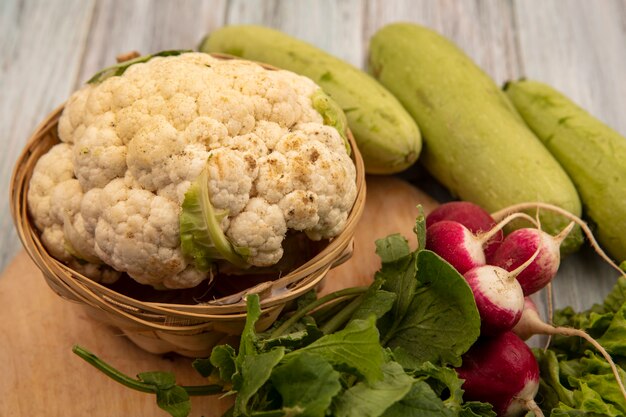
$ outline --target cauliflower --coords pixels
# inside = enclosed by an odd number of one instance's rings
[[[310,79],[282,70],[270,70],[250,61],[217,59],[203,53],[168,53],[140,58],[103,71],[70,97],[58,124],[60,142],[38,160],[27,193],[30,213],[50,254],[94,279],[110,283],[123,272],[139,282],[158,288],[190,288],[211,277],[214,264],[225,261],[240,268],[272,266],[283,257],[283,241],[288,230],[305,233],[311,240],[330,239],[342,231],[356,196],[356,172],[345,137],[345,117],[336,104]]]

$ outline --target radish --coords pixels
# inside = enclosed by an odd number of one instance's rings
[[[583,338],[598,350],[610,366],[617,383],[624,398],[626,401],[626,391],[613,361],[608,353],[599,343],[583,330],[567,327],[556,327],[544,322],[540,316],[537,307],[529,297],[525,297],[523,315],[512,331],[525,341],[533,335],[546,335],[551,336],[555,335],[568,336],[575,336]]]
[[[502,218],[506,218],[513,213],[519,212],[525,210],[534,209],[539,210],[541,209],[557,213],[574,222],[581,228],[595,252],[614,269],[618,271],[621,275],[626,277],[626,271],[622,269],[601,249],[588,225],[583,220],[560,207],[548,203],[538,202],[527,202],[509,206],[491,214],[496,221]]]
[[[492,265],[484,265],[473,268],[463,275],[472,290],[481,320],[481,335],[492,335],[511,330],[521,318],[524,307],[524,296],[522,288],[516,277],[535,261],[541,252],[542,246],[539,246],[525,262],[512,271],[508,271],[500,267]]]
[[[536,416],[544,417],[542,412],[535,402],[534,398],[539,388],[539,370],[537,362],[531,350],[517,335],[509,331],[500,334],[494,337],[481,337],[463,357],[462,367],[456,369],[458,375],[463,380],[464,400],[488,402],[492,404],[498,416],[518,416],[529,410],[535,412]]]
[[[462,201],[454,201],[442,204],[426,216],[426,226],[429,227],[438,222],[445,220],[451,220],[460,223],[466,227],[474,234],[480,234],[491,230],[497,223],[488,212],[478,205],[470,202]],[[503,232],[500,230],[486,241],[483,247],[486,257],[489,258],[497,248],[503,239]]]
[[[426,237],[426,248],[436,253],[452,265],[458,272],[462,274],[475,267],[485,265],[486,261],[483,245],[496,234],[501,232],[501,229],[512,220],[522,217],[528,219],[534,223],[535,221],[527,215],[523,213],[514,213],[506,218],[486,232],[475,235],[465,226],[458,222],[450,220],[443,220],[435,223],[427,228]]]
[[[560,245],[576,224],[572,222],[557,235],[553,236],[539,229],[527,228],[518,229],[507,235],[501,245],[497,248],[492,257],[487,259],[490,264],[512,271],[517,268],[528,259],[529,255],[535,251],[541,244],[541,249],[535,260],[516,276],[525,295],[533,294],[543,288],[556,276],[560,263]]]

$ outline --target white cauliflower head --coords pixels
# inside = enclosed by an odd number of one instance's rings
[[[226,261],[241,267],[275,265],[283,255],[282,243],[288,230],[302,232],[315,240],[332,238],[342,231],[356,196],[356,172],[345,142],[345,116],[312,80],[287,71],[266,69],[255,63],[239,60],[221,60],[202,53],[184,53],[174,56],[158,56],[98,75],[94,81],[70,96],[59,122],[59,136],[62,141],[39,159],[31,180],[28,197],[29,210],[50,254],[100,281],[112,282],[122,271],[141,283],[160,288],[189,288],[208,278],[211,264]]]

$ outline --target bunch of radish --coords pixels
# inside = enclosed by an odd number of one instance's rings
[[[479,206],[468,202],[452,202],[441,205],[426,217],[426,249],[432,250],[447,261],[464,276],[472,290],[481,319],[481,337],[463,357],[463,365],[456,371],[464,381],[465,399],[490,402],[499,416],[517,416],[530,409],[538,416],[544,416],[534,400],[539,386],[539,367],[530,349],[520,337],[527,338],[535,334],[578,336],[590,341],[609,362],[625,399],[626,391],[609,354],[583,330],[554,327],[542,321],[529,296],[547,286],[556,275],[560,262],[560,246],[576,223],[580,225],[596,250],[600,250],[585,223],[575,216],[549,204],[535,203],[515,206],[491,215]],[[538,221],[521,212],[532,208],[556,211],[573,221],[556,236],[543,232]],[[502,230],[510,221],[524,217],[534,227],[520,228],[504,237]],[[601,253],[614,267],[622,272],[608,257]]]

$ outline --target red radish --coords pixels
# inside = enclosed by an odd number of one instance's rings
[[[455,221],[462,224],[475,234],[480,234],[488,231],[495,227],[497,223],[488,212],[478,205],[470,202],[462,201],[454,201],[442,204],[432,211],[426,218],[426,223],[427,227],[444,220],[448,220]],[[483,249],[488,259],[503,240],[503,232],[500,230],[485,242]]]
[[[427,228],[426,239],[426,248],[435,252],[451,264],[458,272],[462,274],[474,267],[486,264],[486,258],[482,246],[482,242],[467,228],[460,223],[448,220],[444,220],[436,223]]]
[[[497,266],[485,265],[474,268],[465,273],[464,277],[472,290],[481,320],[481,335],[492,335],[511,330],[521,318],[524,307],[524,295],[521,287],[516,277],[535,261],[540,252],[541,245],[530,256],[525,262],[511,272]]]
[[[484,265],[470,270],[464,276],[472,290],[481,319],[481,335],[492,335],[506,331],[511,330],[521,318],[524,306],[524,297],[522,289],[514,276],[504,269],[489,265]]]
[[[545,210],[557,213],[570,220],[575,222],[581,229],[589,241],[590,244],[595,251],[601,258],[622,275],[626,277],[626,271],[622,269],[601,249],[588,225],[580,218],[557,206],[551,204],[540,202],[527,202],[506,207],[496,212],[492,213],[492,217],[496,220],[510,216],[510,214],[530,209]]]
[[[599,343],[583,330],[566,327],[556,327],[546,323],[541,318],[537,308],[533,301],[527,296],[525,299],[523,313],[521,318],[517,325],[513,328],[513,332],[526,341],[531,336],[540,334],[551,336],[555,335],[580,337],[586,340],[598,350],[609,364],[621,392],[626,401],[626,391],[613,361],[609,354]]]
[[[526,296],[532,294],[543,288],[556,276],[560,263],[560,245],[576,224],[572,222],[557,235],[553,236],[539,229],[525,228],[516,230],[509,234],[488,261],[492,265],[498,266],[509,271],[516,269],[541,245],[541,249],[536,259],[527,268],[520,272],[517,278]]]
[[[534,411],[536,416],[544,416],[534,400],[539,387],[539,370],[537,362],[530,348],[517,336],[512,332],[506,332],[493,337],[483,337],[478,340],[463,357],[462,367],[456,369],[458,376],[465,381],[462,387],[465,391],[464,400],[488,402],[492,404],[498,416],[518,416],[529,410]]]
[[[530,297],[524,297],[524,307],[522,315],[519,321],[515,326],[512,331],[516,334],[523,340],[527,340],[531,337],[537,334],[546,334],[536,331],[545,325],[551,327],[542,321],[541,319],[536,305]],[[537,323],[541,323],[538,326]]]
[[[427,228],[426,237],[426,248],[436,253],[452,265],[459,273],[463,274],[472,268],[486,264],[486,258],[483,249],[483,245],[496,234],[500,232],[503,227],[515,218],[523,217],[529,219],[534,222],[529,216],[523,213],[516,213],[509,216],[488,231],[475,236],[467,227],[458,222],[449,220],[443,220],[435,223]]]

